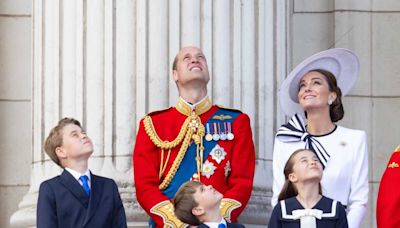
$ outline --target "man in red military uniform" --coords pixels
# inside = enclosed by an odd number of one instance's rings
[[[207,95],[207,85],[210,78],[206,58],[200,49],[195,47],[185,47],[178,52],[173,65],[173,78],[177,85],[180,96],[175,107],[151,113],[145,116],[140,123],[133,155],[135,184],[137,200],[150,216],[152,226],[161,227],[165,226],[180,227],[184,226],[174,215],[171,200],[180,186],[188,180],[196,180],[213,187],[224,195],[221,205],[221,212],[227,220],[234,222],[245,207],[251,194],[255,165],[255,155],[249,116],[237,110],[228,109],[213,105]]]
[[[377,207],[376,211],[377,215],[377,222],[378,228],[396,228],[400,227],[400,193],[399,189],[400,185],[400,146],[398,146],[395,151],[392,155],[390,159],[386,169],[382,177],[379,189],[377,203]]]

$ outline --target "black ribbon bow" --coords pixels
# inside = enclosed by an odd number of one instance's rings
[[[307,132],[302,118],[296,113],[290,120],[287,124],[282,125],[279,129],[276,135],[281,142],[292,142],[305,141],[305,149],[308,149],[312,151],[316,154],[322,165],[324,169],[326,165],[330,156],[329,154],[318,140]]]

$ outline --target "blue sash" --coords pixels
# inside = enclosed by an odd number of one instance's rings
[[[182,184],[191,179],[194,173],[197,171],[196,156],[197,145],[193,141],[190,146],[189,146],[175,175],[166,189],[162,190],[163,194],[167,196],[170,199],[172,199],[179,188]],[[211,117],[211,118],[207,120],[206,124],[208,123],[211,127],[215,123],[229,122],[232,124],[235,119],[242,113],[242,112],[233,110],[219,108]],[[203,139],[204,152],[203,155],[203,163],[211,151],[218,142],[213,140],[211,141],[207,141]],[[222,120],[212,117],[220,115],[231,116],[231,119]],[[150,217],[149,222],[149,226],[154,228],[155,226],[154,222]]]
[[[179,188],[182,184],[190,179],[197,170],[196,159],[196,153],[197,147],[193,141],[187,150],[183,159],[175,175],[167,188],[162,191],[168,198],[172,199]],[[232,123],[242,112],[226,109],[221,109],[221,108],[215,112],[210,119],[207,120],[211,127],[214,124],[219,122],[223,124],[223,122],[228,122]],[[203,139],[204,152],[203,155],[203,163],[213,148],[214,148],[218,141],[207,141]],[[215,116],[221,116],[219,115],[231,116],[231,118],[223,120],[212,118]]]

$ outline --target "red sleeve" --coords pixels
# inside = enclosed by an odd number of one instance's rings
[[[377,223],[378,227],[387,228],[395,228],[400,227],[400,190],[399,192],[400,184],[400,152],[394,152],[391,157],[391,158],[383,175],[380,183],[377,202],[377,207],[376,211],[377,215]]]
[[[234,120],[232,127],[232,131],[235,137],[231,150],[231,172],[227,180],[227,190],[223,193],[225,198],[235,199],[241,203],[241,207],[232,211],[231,216],[232,222],[236,222],[238,217],[246,206],[251,194],[255,169],[255,152],[252,135],[249,116],[245,114],[241,114]]]
[[[158,188],[159,184],[159,170],[160,162],[158,154],[159,149],[155,146],[146,133],[143,124],[143,120],[141,120],[139,129],[137,134],[135,146],[133,154],[134,177],[134,181],[136,189],[136,196],[139,203],[142,207],[153,220],[158,224],[163,224],[162,218],[150,212],[151,208],[162,201],[169,200]]]

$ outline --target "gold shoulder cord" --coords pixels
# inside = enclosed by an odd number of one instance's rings
[[[172,203],[168,200],[164,201],[163,201],[152,207],[150,211],[155,214],[158,215],[163,218],[164,224],[163,228],[185,228],[187,224],[185,224],[176,217],[174,213],[174,207]]]
[[[242,204],[238,201],[233,199],[227,198],[223,198],[221,201],[220,208],[220,212],[223,217],[229,221],[231,221],[231,212],[236,209],[240,207],[241,207]]]
[[[143,121],[146,133],[154,144],[161,149],[161,162],[159,174],[159,178],[161,178],[164,172],[168,162],[172,148],[174,148],[182,142],[182,145],[175,160],[174,161],[168,173],[165,178],[159,186],[159,189],[165,189],[170,183],[172,179],[175,175],[188,148],[192,139],[196,143],[197,147],[196,159],[197,169],[197,176],[199,180],[202,166],[203,154],[204,149],[203,144],[203,138],[205,134],[205,130],[200,118],[193,112],[184,122],[178,135],[173,141],[165,141],[161,140],[155,130],[152,120],[150,116],[146,116]],[[164,163],[164,150],[168,148],[168,153],[166,161]]]

